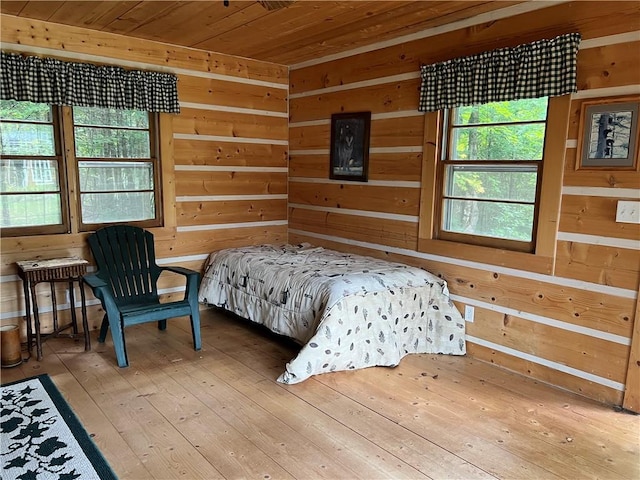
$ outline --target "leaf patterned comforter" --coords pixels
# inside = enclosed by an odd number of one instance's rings
[[[302,345],[301,351],[287,365],[277,381],[290,384],[300,382],[315,374],[377,366],[396,366],[405,355],[412,353],[439,353],[460,355],[465,354],[465,326],[462,317],[449,298],[446,282],[432,274],[419,268],[358,255],[348,254],[303,244],[299,245],[265,245],[226,249],[212,253],[208,259],[199,292],[199,302],[217,306],[267,327],[274,332],[294,339]]]

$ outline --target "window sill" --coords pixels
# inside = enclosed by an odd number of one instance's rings
[[[526,253],[473,245],[441,240],[427,239],[419,239],[418,244],[418,252],[427,253],[447,257],[488,264],[525,271],[544,274],[551,274],[553,270],[553,258],[532,253]]]

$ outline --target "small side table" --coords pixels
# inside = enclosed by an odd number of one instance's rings
[[[31,354],[35,334],[35,342],[37,359],[42,360],[42,343],[47,339],[53,336],[57,336],[63,331],[69,328],[73,328],[72,338],[79,335],[76,314],[74,295],[74,282],[78,282],[80,288],[83,329],[85,344],[85,351],[91,350],[90,339],[86,310],[86,302],[82,276],[86,273],[88,261],[77,257],[67,257],[44,260],[36,259],[16,262],[19,275],[23,281],[25,303],[28,353]],[[36,285],[41,282],[49,282],[51,287],[52,308],[53,316],[53,332],[43,335],[40,330],[40,320],[37,302]],[[58,324],[57,306],[55,288],[55,282],[68,282],[69,288],[69,297],[71,309],[71,323],[62,326]],[[34,331],[32,333],[31,317],[33,311]]]

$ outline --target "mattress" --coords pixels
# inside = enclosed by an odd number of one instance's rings
[[[450,299],[445,281],[422,269],[398,263],[301,244],[297,245],[264,245],[227,249],[214,252],[208,258],[199,292],[199,302],[220,307],[266,327],[276,333],[292,338],[303,347],[288,363],[277,381],[289,384],[301,382],[313,375],[335,371],[352,370],[374,366],[396,366],[404,356],[414,353],[429,353],[462,355],[466,353],[464,320]]]

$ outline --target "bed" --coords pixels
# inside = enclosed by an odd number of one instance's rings
[[[398,263],[301,244],[297,245],[264,245],[227,249],[213,252],[208,258],[199,292],[199,302],[218,307],[265,326],[275,333],[292,338],[303,347],[286,365],[285,370],[278,378],[279,382],[289,384],[301,382],[313,375],[335,371],[351,370],[374,366],[396,366],[405,355],[413,353],[436,353],[462,355],[466,352],[464,320],[449,298],[446,282],[425,270]]]

